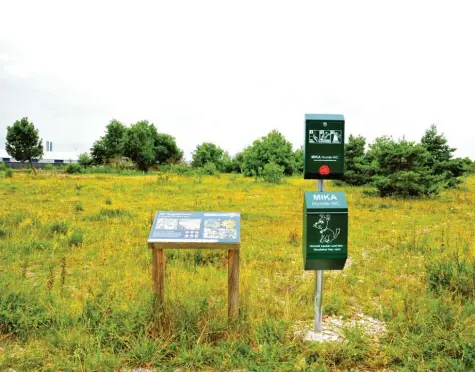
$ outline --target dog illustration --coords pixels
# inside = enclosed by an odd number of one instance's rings
[[[328,224],[331,218],[331,216],[329,215],[325,215],[321,214],[319,220],[312,226],[320,230],[321,236],[320,243],[330,243],[334,241],[338,236],[340,232],[340,228],[337,228],[334,232],[332,229],[328,228]]]

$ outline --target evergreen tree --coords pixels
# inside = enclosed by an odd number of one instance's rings
[[[373,163],[373,168],[377,174],[371,179],[381,196],[412,196],[435,195],[439,193],[446,185],[446,178],[442,175],[435,175],[427,164],[431,155],[423,145],[405,140],[395,141],[390,137],[380,137],[371,146],[368,154]]]
[[[453,154],[456,149],[449,146],[448,142],[443,133],[438,133],[436,126],[433,124],[424,134],[421,139],[421,143],[424,148],[426,148],[430,155],[427,161],[427,166],[431,168],[434,175],[443,176],[446,181],[446,187],[453,187],[461,182],[458,178],[466,172],[467,170],[466,162],[460,158],[453,158]]]
[[[345,144],[345,164],[344,181],[348,184],[357,186],[366,184],[371,182],[371,177],[372,173],[365,151],[366,139],[361,136],[356,136],[350,135],[348,143]]]

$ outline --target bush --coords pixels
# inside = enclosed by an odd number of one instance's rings
[[[82,169],[81,165],[80,165],[76,163],[70,163],[66,168],[66,172],[69,174],[75,174],[82,173]]]
[[[396,141],[389,137],[383,137],[376,139],[374,144],[370,145],[370,150],[368,153],[368,162],[376,175],[372,177],[373,186],[376,186],[380,196],[414,196],[437,195],[446,185],[445,175],[434,175],[431,169],[427,165],[427,161],[430,157],[430,153],[422,145],[407,141],[404,139]]]
[[[193,169],[188,165],[185,163],[179,163],[175,164],[171,164],[165,165],[160,166],[159,170],[162,172],[180,175],[186,175],[184,176],[190,175],[194,173]]]
[[[9,230],[5,229],[0,229],[0,238],[3,239],[7,237],[10,234]]]
[[[13,178],[13,170],[8,168],[9,169],[6,169],[5,173],[5,177],[8,178]]]
[[[57,223],[53,223],[50,227],[50,230],[52,234],[66,234],[68,230],[68,226],[67,223],[63,222],[55,222]]]
[[[215,164],[211,162],[207,162],[203,167],[202,169],[202,173],[206,175],[215,175],[218,173],[217,168]]]
[[[269,183],[277,184],[281,182],[284,175],[284,167],[277,164],[273,162],[270,162],[266,164],[265,163],[264,168],[261,172],[261,176],[264,180],[265,181]]]
[[[373,176],[373,184],[377,189],[380,196],[390,196],[411,197],[437,195],[443,189],[444,181],[443,177],[438,177],[428,174],[410,171],[401,171],[385,176]]]
[[[83,153],[79,155],[79,157],[78,161],[79,165],[85,168],[89,167],[93,164],[93,160],[87,153]]]
[[[49,171],[53,170],[54,168],[54,166],[52,164],[49,163],[45,164],[42,168],[42,170]]]
[[[5,163],[4,162],[0,162],[0,171],[5,171],[7,168]]]
[[[83,241],[83,237],[84,235],[82,231],[77,230],[73,230],[69,238],[69,245],[72,246],[77,246],[82,245]]]

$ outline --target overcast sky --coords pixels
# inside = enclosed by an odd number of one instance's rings
[[[44,140],[52,140],[56,151],[87,151],[113,117],[127,124],[144,119],[154,122],[159,131],[173,135],[189,160],[192,150],[203,141],[214,142],[233,154],[274,129],[280,130],[296,147],[304,143],[303,122],[305,113],[345,114],[347,134],[361,134],[370,141],[381,135],[405,136],[411,140],[418,140],[433,122],[457,150],[456,156],[475,158],[475,4],[471,1],[257,1],[99,1],[22,1],[0,0],[0,149],[4,144],[6,127],[25,115],[35,124]]]

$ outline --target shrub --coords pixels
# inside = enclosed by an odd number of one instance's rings
[[[50,229],[51,233],[56,234],[66,234],[68,230],[68,225],[64,222],[60,221],[62,222],[57,222],[52,224],[50,227]]]
[[[190,175],[194,172],[190,166],[184,163],[176,163],[178,164],[161,165],[159,169],[160,171],[166,173],[170,173],[180,175]]]
[[[78,161],[79,165],[85,168],[86,168],[92,165],[93,164],[93,160],[87,153],[83,153],[79,155],[79,157]]]
[[[73,230],[69,238],[69,245],[72,246],[77,246],[82,245],[84,235],[82,231],[78,230]]]
[[[82,172],[82,166],[76,163],[70,163],[66,168],[66,172],[69,174],[77,174]]]
[[[101,220],[111,218],[129,218],[133,216],[133,215],[129,210],[119,209],[101,209],[99,213],[96,218],[96,219]]]
[[[444,184],[442,177],[433,176],[429,174],[422,174],[418,172],[406,171],[400,171],[387,176],[373,176],[373,185],[375,185],[378,190],[380,196],[394,196],[409,197],[433,195],[437,195],[442,189]]]
[[[13,178],[13,170],[8,168],[9,169],[6,169],[5,173],[5,177],[8,178]]]
[[[215,164],[211,162],[209,162],[205,164],[202,169],[202,173],[206,175],[215,175],[218,173],[217,168]]]
[[[389,137],[383,137],[376,139],[374,144],[370,145],[370,150],[368,153],[368,157],[371,162],[371,167],[376,170],[376,174],[372,180],[378,191],[380,196],[413,196],[436,195],[443,189],[446,183],[444,174],[439,176],[433,174],[431,169],[427,165],[427,161],[430,156],[429,152],[422,145],[407,141],[404,139],[396,141]]]
[[[4,171],[8,168],[6,168],[6,164],[4,162],[0,162],[0,171]]]
[[[284,167],[277,164],[273,162],[270,162],[264,165],[264,169],[261,171],[261,175],[264,180],[265,181],[269,183],[277,184],[281,182],[284,175]]]
[[[42,170],[50,171],[54,169],[54,166],[52,164],[48,163],[46,164],[42,167]]]
[[[2,238],[2,239],[7,237],[9,234],[10,233],[9,230],[1,228],[0,229],[0,238]]]
[[[82,203],[78,202],[77,204],[76,202],[75,209],[77,212],[84,211],[84,209]]]

